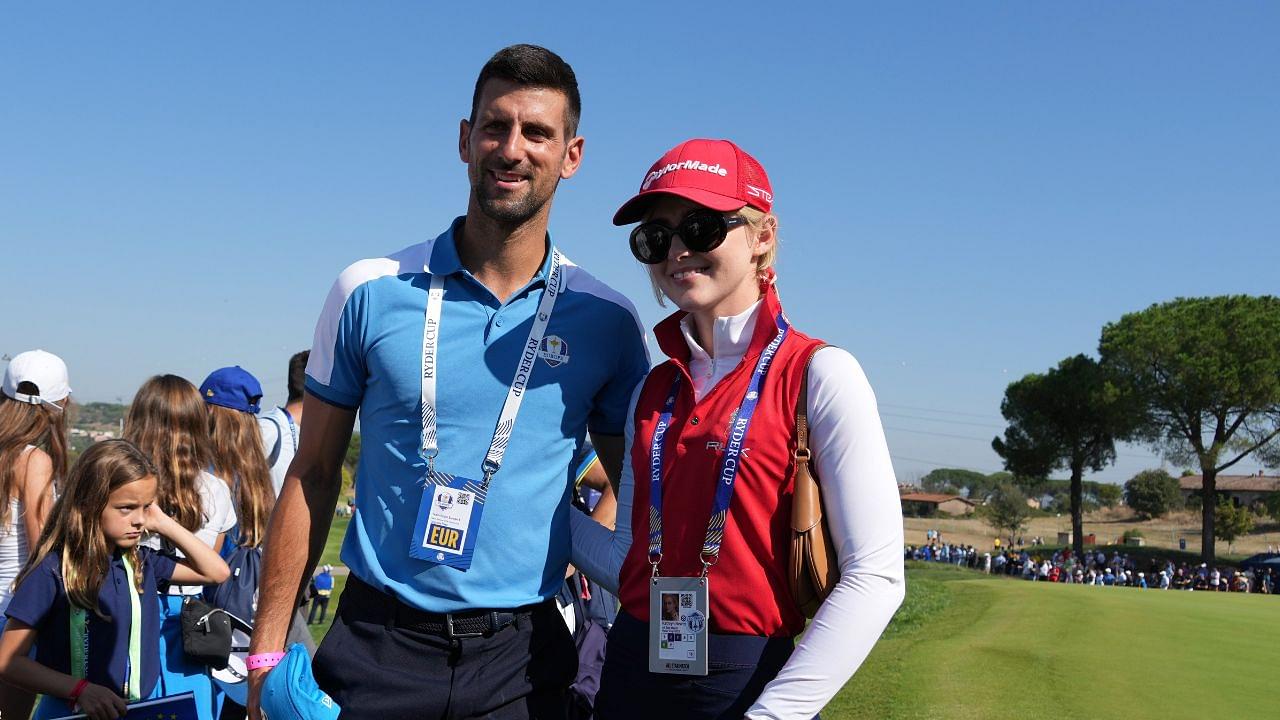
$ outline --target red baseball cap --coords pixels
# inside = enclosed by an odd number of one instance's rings
[[[613,218],[614,225],[624,225],[641,221],[649,203],[658,195],[674,195],[720,212],[734,211],[749,205],[763,212],[770,212],[773,198],[770,182],[761,164],[731,141],[710,139],[691,139],[680,144],[665,153],[647,172],[636,195],[623,204]]]

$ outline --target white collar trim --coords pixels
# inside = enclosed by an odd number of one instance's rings
[[[756,321],[763,299],[754,303],[745,311],[737,315],[717,318],[713,322],[712,343],[714,359],[718,361],[730,358],[741,358],[749,347]],[[709,362],[713,359],[698,342],[695,336],[692,316],[688,315],[680,321],[681,331],[691,351],[691,361]]]

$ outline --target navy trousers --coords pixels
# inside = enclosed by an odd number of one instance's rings
[[[597,720],[649,720],[653,718],[692,720],[740,720],[758,697],[767,683],[775,677],[792,653],[794,646],[792,638],[770,638],[751,636],[710,634],[708,675],[704,677],[651,673],[648,669],[648,629],[646,624],[621,611],[609,633],[600,689],[596,699],[595,711]]]
[[[568,688],[577,673],[577,651],[562,615],[552,599],[517,615],[513,623],[485,637],[453,639],[400,626],[395,619],[404,616],[404,605],[351,576],[339,602],[334,624],[322,642],[313,661],[313,672],[320,687],[330,694],[342,709],[342,720],[413,718],[448,720],[478,718],[497,720],[565,720],[568,710]]]

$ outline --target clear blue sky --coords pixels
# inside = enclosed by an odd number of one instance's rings
[[[7,4],[0,25],[0,353],[43,347],[67,358],[79,400],[127,400],[146,376],[168,370],[198,381],[212,368],[237,362],[264,379],[270,401],[282,401],[286,357],[308,345],[324,293],[344,265],[437,235],[466,206],[467,182],[456,152],[457,122],[468,113],[474,75],[492,52],[512,42],[535,42],[558,51],[576,68],[584,97],[585,165],[557,194],[551,233],[573,259],[632,297],[650,326],[664,315],[610,216],[661,152],[688,136],[732,137],[760,159],[772,176],[782,231],[781,292],[794,322],[859,357],[877,392],[899,476],[909,481],[939,464],[993,471],[1001,467],[988,442],[1002,427],[998,408],[1006,383],[1078,352],[1094,353],[1102,324],[1177,295],[1280,292],[1280,5],[1260,2],[733,4],[731,12],[700,3],[483,4],[407,2],[48,3]],[[1120,464],[1094,477],[1118,482],[1157,462],[1141,448],[1125,448]]]

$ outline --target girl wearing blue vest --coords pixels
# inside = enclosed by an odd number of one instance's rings
[[[194,583],[221,583],[229,573],[226,565],[213,550],[168,516],[156,505],[156,470],[145,454],[126,440],[108,440],[91,446],[73,467],[51,517],[17,582],[0,645],[0,679],[44,696],[34,716],[45,719],[81,711],[94,720],[123,717],[127,701],[151,698],[159,676],[157,582]],[[183,552],[186,559],[175,561],[139,544],[145,532],[158,533]],[[28,657],[34,644],[35,657]]]
[[[731,141],[694,139],[672,148],[647,171],[637,194],[617,211],[615,225],[640,223],[630,234],[631,253],[647,267],[656,293],[680,308],[655,328],[655,336],[669,360],[655,367],[637,390],[627,423],[616,532],[610,533],[578,513],[571,513],[574,565],[618,595],[622,607],[609,634],[594,716],[603,720],[679,717],[688,720],[811,720],[846,682],[877,640],[904,597],[903,530],[896,482],[871,387],[853,356],[798,331],[783,312],[773,267],[778,242],[773,190],[762,165]],[[806,629],[805,616],[789,584],[792,499],[798,440],[796,407],[804,404],[812,456],[840,575],[797,646],[794,638]],[[851,288],[832,288],[831,303],[854,302]]]

